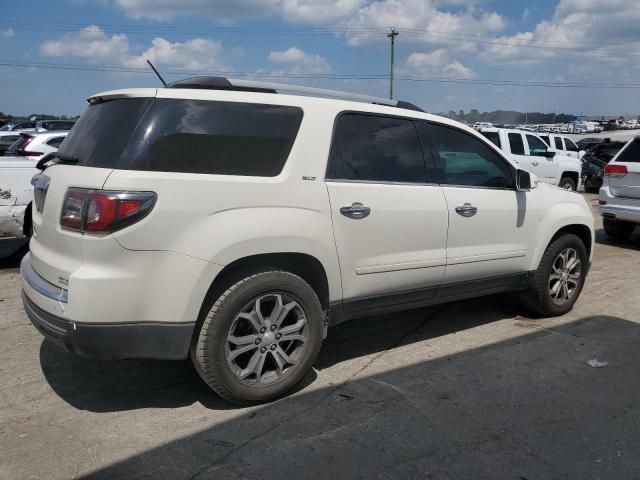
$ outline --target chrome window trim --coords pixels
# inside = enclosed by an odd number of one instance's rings
[[[30,259],[30,254],[26,254],[22,260],[20,266],[20,271],[23,281],[37,292],[48,298],[64,303],[68,303],[68,291],[50,283],[39,275],[32,267]]]

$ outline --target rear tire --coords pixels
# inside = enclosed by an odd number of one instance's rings
[[[316,293],[302,278],[285,271],[265,271],[250,274],[228,287],[220,296],[209,301],[201,327],[191,349],[192,361],[202,379],[217,393],[224,398],[237,404],[248,405],[268,401],[284,395],[297,385],[309,372],[318,355],[323,340],[324,313]]]
[[[604,218],[603,221],[603,225],[605,232],[608,236],[614,240],[619,241],[624,241],[628,240],[636,226],[635,224],[628,222],[621,221],[609,219]]]
[[[588,269],[588,257],[585,246],[578,236],[571,234],[566,234],[553,241],[547,248],[535,273],[530,287],[521,297],[524,304],[537,314],[548,317],[563,315],[572,309],[582,290]]]
[[[576,191],[577,189],[577,185],[574,179],[570,177],[562,177],[559,184],[560,188],[567,190]]]

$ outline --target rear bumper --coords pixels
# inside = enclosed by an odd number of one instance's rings
[[[61,347],[65,350],[86,358],[105,359],[113,360],[117,359],[140,358],[178,360],[187,358],[190,344],[195,324],[133,323],[90,324],[70,321],[51,314],[38,307],[23,291],[23,302],[25,311],[31,322],[46,339]]]
[[[600,189],[599,196],[600,202],[606,202],[605,205],[601,204],[599,208],[601,214],[604,218],[608,218],[614,220],[626,221],[640,224],[640,199],[626,198],[613,196],[610,192],[608,186],[605,186]]]

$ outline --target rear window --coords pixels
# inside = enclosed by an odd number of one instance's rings
[[[25,146],[33,140],[33,137],[28,135],[22,135],[16,142],[11,145],[7,152],[8,156],[14,153],[19,149],[24,146]]]
[[[302,119],[302,110],[297,107],[229,102],[171,99],[121,99],[91,106],[71,132],[62,146],[61,153],[79,158],[79,165],[97,167],[133,170],[255,176],[276,176],[281,172],[294,142]]]
[[[521,133],[509,133],[508,136],[510,147],[511,153],[517,155],[523,155],[525,154],[523,141]]]
[[[499,136],[498,132],[484,132],[484,131],[480,133],[483,135],[499,148],[501,148]]]
[[[640,162],[640,140],[634,139],[620,154],[616,160],[616,162],[632,163],[636,163]]]

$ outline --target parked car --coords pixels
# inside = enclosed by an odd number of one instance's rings
[[[10,122],[0,127],[0,132],[10,131],[29,130],[35,130],[36,122],[30,121],[25,121],[23,122]]]
[[[603,184],[599,192],[599,206],[603,219],[603,224],[606,234],[612,238],[619,241],[626,240],[640,222],[640,137],[636,137],[624,146],[605,168]]]
[[[581,165],[578,159],[557,152],[554,148],[550,148],[537,134],[523,132],[519,130],[501,129],[484,129],[480,132],[490,140],[522,168],[533,173],[543,182],[558,186],[564,189],[576,190],[580,180]]]
[[[626,144],[626,142],[614,141],[608,141],[595,145],[589,148],[582,159],[582,172],[581,177],[585,191],[589,193],[598,192],[603,182],[604,170],[606,166]]]
[[[18,140],[20,139],[20,135],[19,131],[5,131],[0,133],[0,156],[4,154],[9,148],[12,145]]]
[[[203,380],[222,396],[239,404],[266,401],[286,393],[305,377],[316,359],[328,327],[346,320],[505,291],[519,291],[529,306],[543,316],[568,313],[581,292],[592,254],[594,237],[592,209],[582,196],[541,184],[477,132],[457,122],[425,113],[406,102],[254,81],[199,77],[160,88],[122,90],[97,94],[52,161],[36,176],[31,251],[21,262],[25,311],[44,337],[77,354],[88,357],[184,359],[190,356]]]
[[[475,122],[472,128],[479,131],[480,130],[484,128],[490,128],[495,126],[491,123],[487,122]]]
[[[75,120],[48,120],[44,121],[38,121],[36,124],[36,131],[40,132],[45,131],[67,131],[71,130],[75,123]]]
[[[576,142],[576,144],[580,150],[585,150],[585,151],[590,147],[597,144],[602,143],[605,139],[597,137],[588,137],[586,138],[580,139],[580,140]]]
[[[564,155],[578,159],[581,159],[585,152],[581,149],[568,137],[554,134],[542,134],[538,136],[549,146],[555,148],[556,151],[561,153]]]
[[[14,253],[24,245],[31,235],[32,230],[31,215],[31,207],[33,200],[33,187],[30,181],[34,175],[39,172],[36,167],[37,163],[44,156],[44,152],[37,152],[41,155],[32,155],[33,151],[16,149],[13,156],[0,157],[0,259]],[[44,134],[22,134],[19,140],[25,148],[38,148],[38,150],[45,150],[49,153],[56,151],[55,143],[51,139],[64,138],[68,132],[57,132]],[[33,139],[26,142],[27,137]]]
[[[65,131],[40,133],[32,132],[26,133],[24,132],[20,133],[20,138],[12,144],[5,153],[5,156],[10,156],[27,157],[31,160],[37,161],[45,155],[57,150],[69,132]]]

